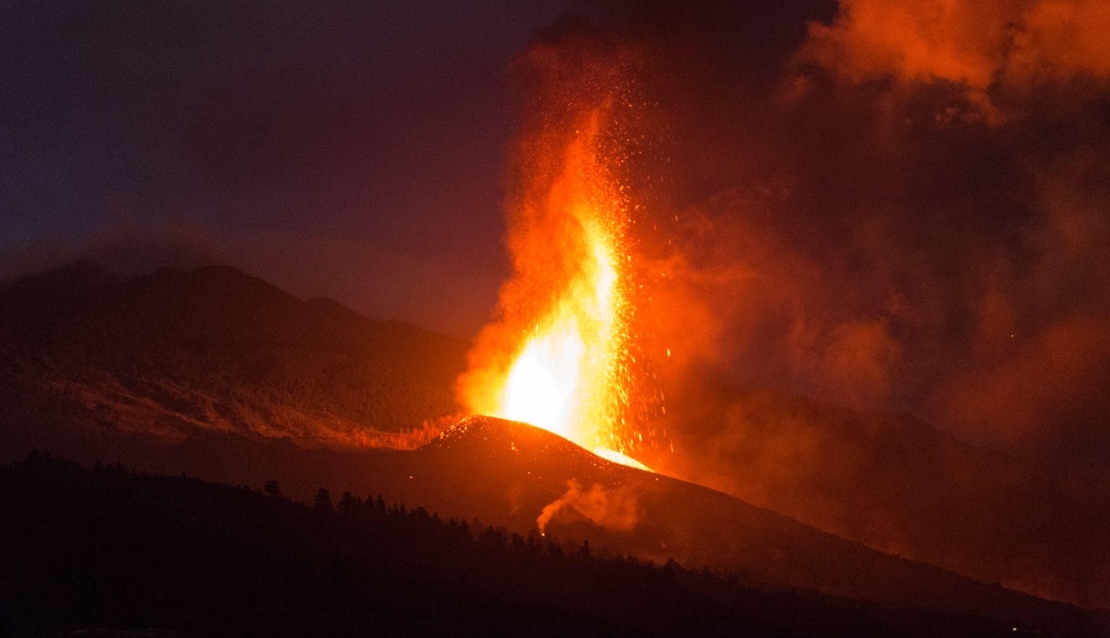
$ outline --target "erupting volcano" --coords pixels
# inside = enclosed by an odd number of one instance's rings
[[[569,140],[554,132],[541,137],[540,156],[529,165],[541,169],[532,177],[510,238],[516,276],[502,288],[502,321],[485,329],[472,356],[472,369],[462,380],[463,402],[472,412],[529,423],[559,435],[612,461],[648,469],[627,455],[630,443],[631,363],[636,362],[631,350],[630,254],[627,250],[628,199],[612,168],[619,160],[606,153],[603,141],[608,108],[603,106],[578,117]]]
[[[887,638],[1054,636],[1110,638],[1110,175],[1110,0],[788,0],[784,2],[6,2],[1,22],[0,178],[0,635],[422,635]]]

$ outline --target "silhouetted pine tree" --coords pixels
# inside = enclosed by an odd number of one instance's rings
[[[268,495],[272,497],[277,497],[281,496],[281,490],[279,485],[276,480],[269,480],[264,483],[263,491]]]
[[[337,506],[337,511],[341,514],[352,516],[356,515],[362,508],[361,502],[357,499],[348,491],[343,493]]]
[[[325,488],[321,487],[317,493],[314,502],[314,508],[317,513],[324,514],[330,514],[333,512],[333,508],[330,493]]]

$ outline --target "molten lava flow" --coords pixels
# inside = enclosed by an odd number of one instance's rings
[[[502,306],[508,316],[483,334],[472,358],[472,371],[462,379],[463,400],[472,411],[533,424],[560,435],[613,461],[647,469],[623,453],[630,441],[621,417],[629,401],[629,274],[624,232],[627,222],[627,201],[612,177],[599,144],[600,112],[594,111],[563,147],[543,149],[560,157],[554,178],[538,179],[510,240],[517,273],[502,291]]]

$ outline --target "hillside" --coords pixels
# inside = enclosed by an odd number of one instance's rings
[[[83,468],[71,462],[36,456],[0,469],[0,542],[9,550],[0,554],[0,633],[95,632],[99,635],[219,636],[268,635],[388,635],[685,636],[926,636],[1099,635],[1092,618],[1072,612],[1050,626],[1012,626],[988,617],[867,604],[800,592],[761,589],[669,564],[663,567],[597,555],[590,547],[445,520],[422,509],[387,504],[383,499],[345,495],[335,503],[323,494],[313,509],[273,494],[192,479],[136,475],[118,467]]]
[[[116,431],[175,443],[203,433],[221,432],[261,438],[285,438],[307,446],[419,445],[439,431],[422,427],[425,420],[454,413],[453,382],[464,366],[467,343],[401,323],[370,321],[330,300],[302,301],[264,282],[227,267],[208,267],[187,273],[163,270],[139,278],[120,278],[89,263],[79,262],[58,270],[19,280],[0,289],[0,386],[6,442],[13,446],[51,442],[81,432]]]
[[[644,459],[664,471],[725,492],[857,542],[948,568],[978,579],[1084,605],[1110,607],[1110,493],[1095,477],[1078,472],[1066,473],[969,445],[909,416],[858,412],[824,402],[767,391],[749,391],[705,381],[669,395],[669,418],[664,424],[682,455],[662,454]]]
[[[546,510],[546,529],[562,537],[589,539],[593,545],[662,562],[672,558],[689,567],[721,569],[740,574],[751,584],[787,586],[896,605],[937,607],[967,613],[987,613],[1027,623],[1060,614],[1066,607],[977,582],[937,568],[888,555],[816,530],[789,518],[701,486],[610,463],[549,432],[523,424],[482,417],[469,417],[421,449],[384,454],[347,479],[361,490],[371,485],[391,500],[420,504],[445,516],[478,517],[482,520],[526,535]]]

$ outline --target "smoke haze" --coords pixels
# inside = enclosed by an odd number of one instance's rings
[[[595,484],[588,490],[584,490],[576,481],[568,481],[568,491],[557,499],[544,507],[536,522],[539,532],[544,533],[546,526],[553,520],[564,518],[572,520],[576,517],[583,517],[596,525],[612,531],[628,531],[634,528],[639,519],[636,495],[628,488],[623,486],[614,490],[608,490],[599,484]]]
[[[846,0],[823,17],[821,4],[811,6],[806,20],[785,21],[784,11],[656,3],[645,9],[617,3],[584,5],[606,29],[564,40],[565,46],[584,56],[581,38],[607,39],[635,47],[647,62],[633,83],[643,106],[630,136],[643,135],[632,173],[645,212],[635,230],[653,295],[647,316],[655,318],[648,347],[669,390],[679,392],[689,365],[749,386],[777,388],[858,408],[910,411],[962,437],[1055,463],[1110,464],[1109,403],[1099,388],[1110,384],[1110,269],[1107,265],[1110,168],[1110,51],[1098,34],[1110,29],[1110,12],[1096,2],[893,3],[876,0]]]

